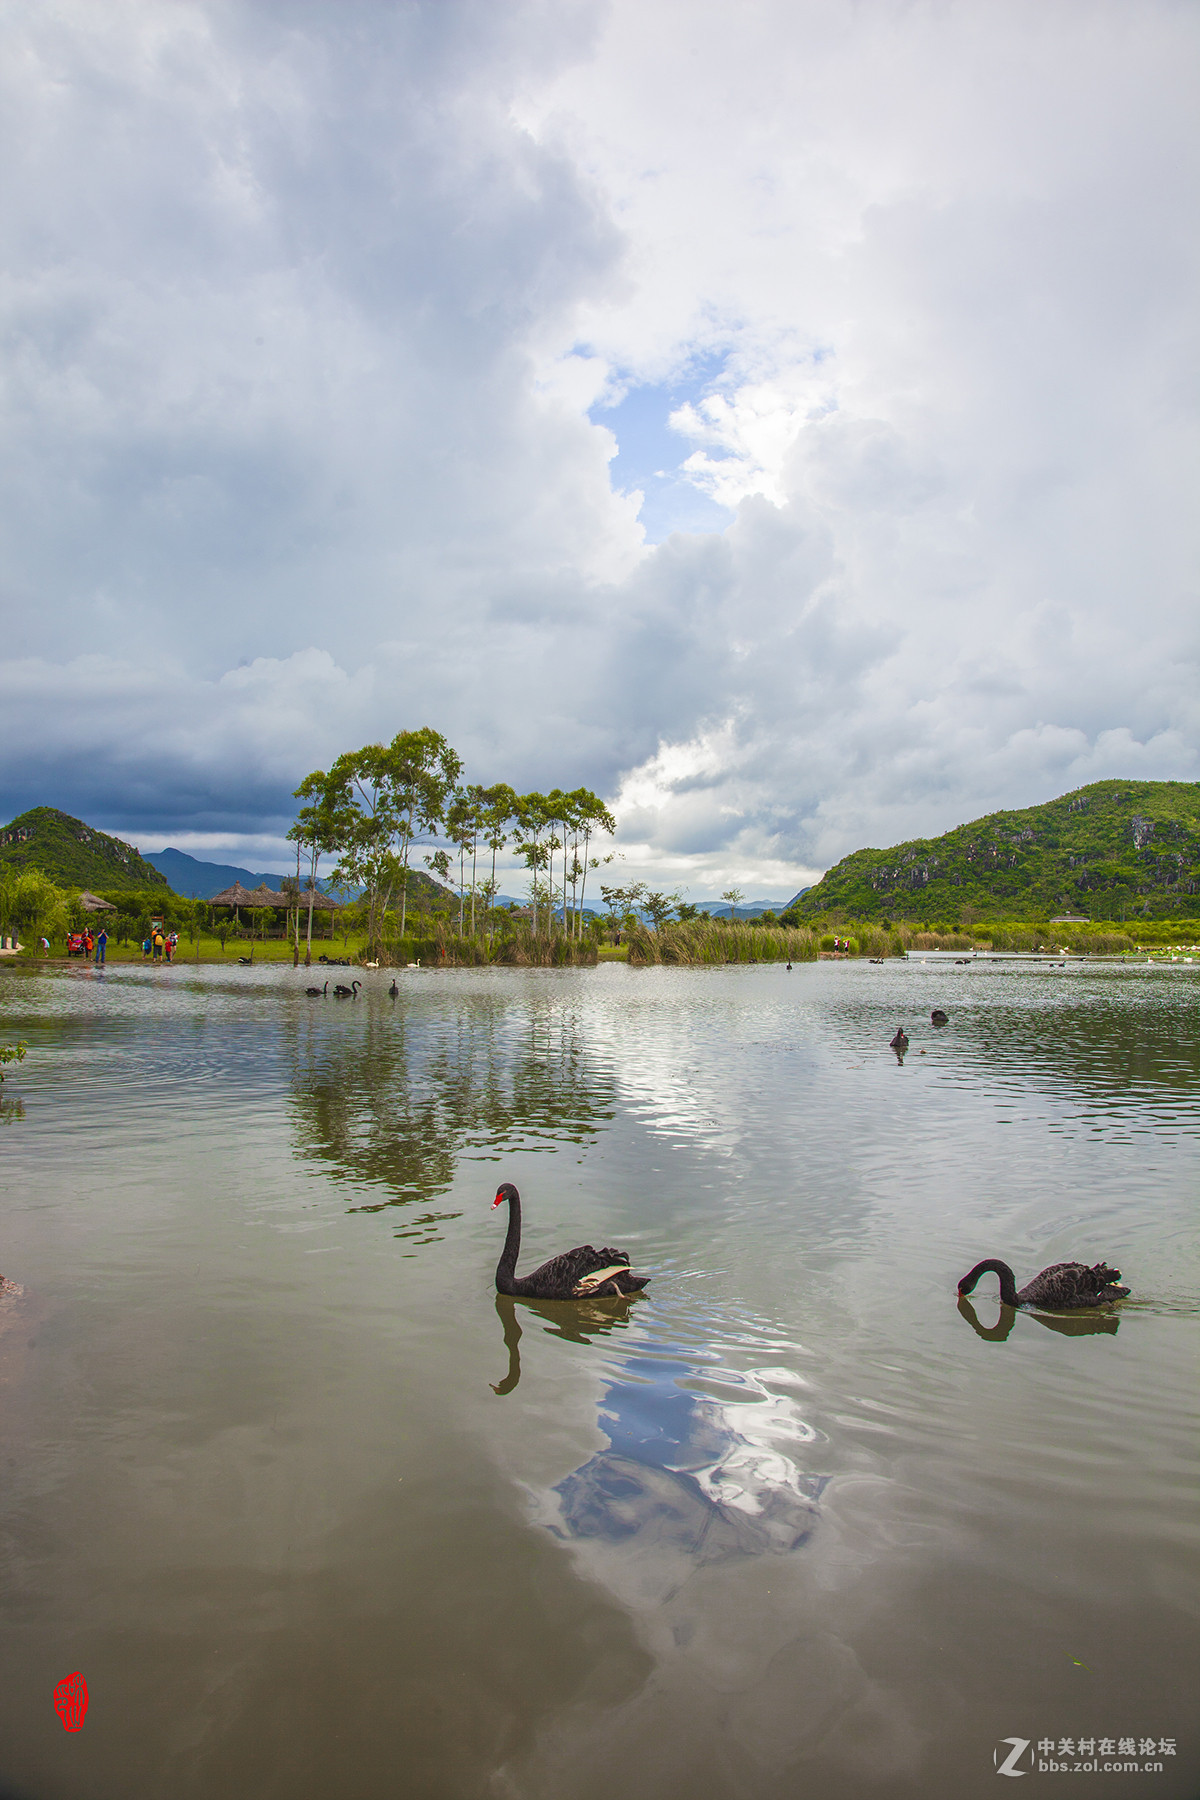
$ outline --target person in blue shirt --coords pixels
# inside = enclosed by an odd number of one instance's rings
[[[108,935],[104,926],[102,925],[95,941],[95,949],[94,960],[96,964],[101,965],[105,964]]]

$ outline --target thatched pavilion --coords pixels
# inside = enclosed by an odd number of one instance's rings
[[[264,885],[252,890],[247,889],[238,881],[212,897],[207,904],[231,908],[240,926],[240,908],[255,908],[290,909],[297,906],[302,914],[308,911],[310,895],[307,889],[296,890],[294,886],[281,890],[272,890]],[[340,904],[319,890],[311,895],[314,911],[333,914],[340,910]]]
[[[246,889],[240,882],[236,882],[228,888],[212,896],[209,901],[209,905],[229,907],[235,909],[248,905],[263,904],[254,898],[255,891]]]

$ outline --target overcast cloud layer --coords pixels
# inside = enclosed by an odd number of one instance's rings
[[[1196,579],[1197,9],[1165,0],[963,0],[940,5],[838,0],[431,0],[426,4],[39,2],[1,6],[0,150],[4,173],[1,813],[48,801],[139,842],[276,867],[296,781],[343,749],[424,722],[445,731],[477,780],[596,788],[617,802],[628,864],[700,896],[729,883],[784,896],[838,857],[1108,776],[1200,778]]]

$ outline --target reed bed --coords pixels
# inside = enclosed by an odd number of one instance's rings
[[[594,966],[598,960],[598,949],[593,939],[573,940],[561,933],[537,932],[524,920],[502,926],[491,937],[485,933],[461,936],[438,923],[429,935],[391,939],[382,946],[379,955],[380,966],[401,967],[418,961],[424,966]]]
[[[709,964],[812,961],[819,956],[818,936],[806,928],[758,927],[735,921],[726,923],[705,919],[668,923],[656,931],[640,924],[626,931],[630,962],[639,965],[662,964]]]

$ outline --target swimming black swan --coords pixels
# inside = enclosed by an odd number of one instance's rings
[[[339,984],[335,985],[334,992],[336,998],[357,998],[357,993],[362,983],[355,979],[349,987]]]
[[[1000,1301],[1007,1306],[1031,1306],[1061,1310],[1099,1305],[1125,1297],[1131,1290],[1119,1285],[1121,1271],[1101,1263],[1091,1267],[1075,1262],[1066,1262],[1048,1266],[1018,1291],[1011,1267],[997,1259],[984,1259],[958,1282],[958,1293],[962,1296],[971,1293],[981,1275],[993,1271],[1000,1279]]]
[[[623,1251],[608,1247],[597,1249],[589,1245],[577,1247],[547,1261],[528,1276],[516,1277],[515,1270],[521,1240],[521,1204],[518,1190],[512,1183],[503,1183],[497,1191],[493,1206],[509,1203],[509,1223],[504,1248],[495,1273],[497,1292],[547,1300],[564,1300],[635,1293],[645,1288],[650,1277],[632,1274],[628,1257]]]
[[[393,999],[398,997],[399,990],[394,976],[388,991],[389,997]]]
[[[931,1023],[936,1027],[940,1027],[945,1026],[948,1022],[948,1016],[942,1009],[934,1008],[931,1013]]]
[[[896,1050],[902,1052],[908,1048],[909,1040],[901,1024],[897,1029],[896,1033],[888,1046]]]
[[[310,986],[305,989],[305,992],[308,997],[325,997],[328,989],[328,982],[326,981],[323,988],[319,988]]]

